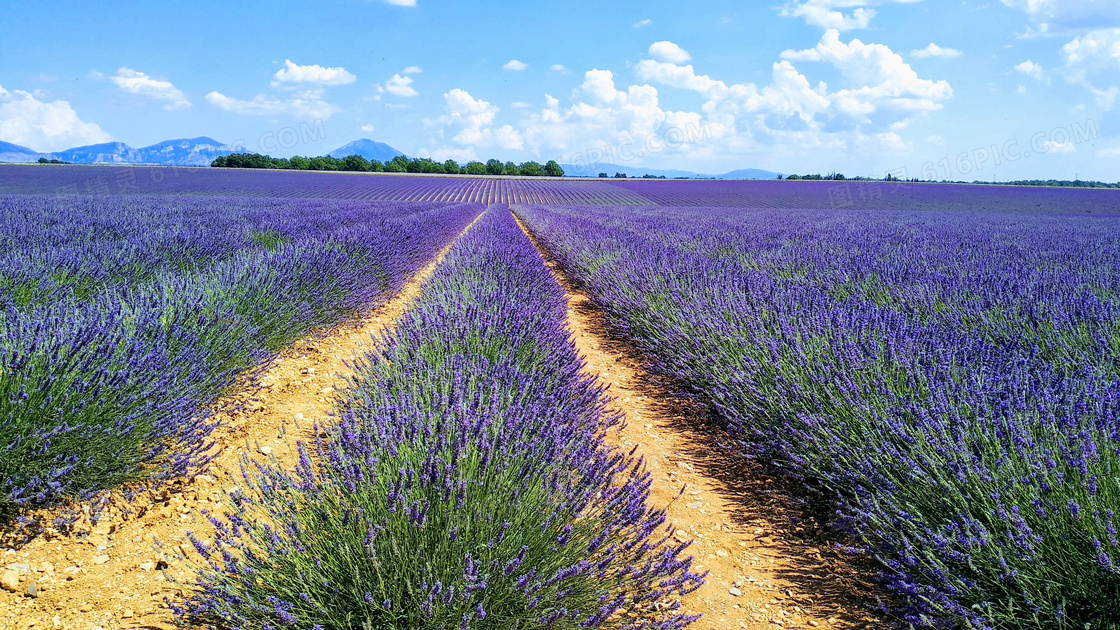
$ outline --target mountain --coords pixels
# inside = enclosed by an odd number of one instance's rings
[[[405,155],[404,153],[386,144],[367,139],[360,139],[349,143],[329,153],[330,157],[341,159],[351,155],[358,155],[368,160],[377,160],[384,163],[399,155]]]
[[[63,161],[78,164],[111,163],[140,163],[140,153],[128,145],[120,142],[105,143],[78,147],[55,153],[56,158]]]
[[[763,180],[776,179],[779,173],[756,169],[740,169],[721,174],[707,174],[689,171],[670,169],[657,169],[616,165],[612,164],[580,165],[561,164],[567,176],[582,177],[595,177],[600,173],[606,173],[612,177],[616,173],[622,173],[631,178],[641,178],[644,174],[659,177],[664,175],[667,179],[682,178],[707,179],[744,180]]]
[[[717,179],[740,180],[769,180],[776,179],[780,173],[757,169],[739,169],[717,176]]]
[[[0,141],[0,163],[6,163],[13,162],[17,163],[30,162],[34,162],[44,155],[25,147],[10,143]]]
[[[0,142],[0,162],[34,162],[41,158],[56,159],[76,164],[145,164],[191,166],[208,166],[216,157],[238,152],[245,152],[244,148],[225,145],[209,137],[169,140],[138,149],[121,142],[114,142],[78,147],[55,153],[39,153],[18,145]]]
[[[169,140],[139,149],[140,162],[148,164],[158,164],[192,166],[208,166],[215,158],[233,153],[240,153],[247,152],[244,148],[225,145],[209,137],[198,137],[190,139]]]

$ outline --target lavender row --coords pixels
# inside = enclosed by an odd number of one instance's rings
[[[439,204],[381,202],[376,204],[307,199],[299,203],[299,212],[294,212],[292,202],[272,199],[222,198],[210,199],[186,196],[78,197],[57,198],[38,195],[1,195],[0,200],[0,301],[0,307],[34,307],[61,301],[85,299],[101,290],[135,288],[169,269],[181,274],[198,274],[245,253],[332,239],[361,238],[361,232],[376,228],[375,224],[438,209]]]
[[[683,628],[694,619],[679,612],[678,598],[702,583],[681,554],[687,547],[668,536],[664,513],[646,508],[650,481],[640,462],[603,444],[603,432],[619,419],[605,411],[602,386],[580,373],[581,363],[565,328],[565,296],[506,209],[494,207],[452,249],[425,286],[420,301],[401,320],[380,351],[362,362],[339,409],[339,419],[292,476],[267,465],[246,476],[251,491],[235,499],[233,511],[211,521],[219,528],[214,541],[196,541],[196,548],[211,560],[194,596],[179,611],[191,622],[219,627],[372,628]]]
[[[1120,544],[1116,532],[1120,493],[1120,223],[1113,217],[1074,218],[960,211],[873,213],[531,207],[517,212],[619,327],[651,356],[657,369],[683,382],[713,405],[746,452],[805,482],[814,499],[835,508],[837,523],[881,561],[881,578],[910,604],[899,613],[913,626],[1069,628],[1120,623]]]
[[[82,198],[45,215],[37,232],[27,213],[43,209],[41,197],[4,198],[6,237],[12,244],[0,273],[5,280],[0,323],[0,516],[8,521],[22,510],[52,504],[61,497],[80,498],[140,476],[166,477],[182,474],[205,460],[207,437],[214,427],[203,410],[243,371],[299,335],[379,304],[480,212],[482,208],[290,202],[270,205],[265,213],[252,204],[173,198],[120,205]],[[110,263],[144,270],[143,282],[123,277]],[[71,277],[82,277],[83,291],[72,291]],[[11,289],[32,284],[23,297]],[[269,235],[262,241],[244,235]],[[223,250],[237,242],[232,254]]]

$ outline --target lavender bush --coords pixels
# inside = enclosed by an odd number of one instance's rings
[[[482,209],[428,204],[358,204],[317,200],[289,201],[155,197],[103,198],[0,195],[0,382],[0,520],[9,520],[22,509],[48,505],[62,497],[82,497],[139,476],[179,476],[203,460],[206,438],[213,427],[203,410],[239,373],[300,334],[378,304]]]
[[[570,274],[583,284],[619,329],[649,353],[657,369],[687,384],[716,408],[746,452],[799,479],[837,512],[837,522],[881,561],[883,580],[911,604],[900,612],[912,626],[971,627],[1109,628],[1120,624],[1120,544],[1116,532],[1120,495],[1120,229],[1114,206],[1100,206],[1091,218],[1062,212],[956,212],[946,203],[941,211],[872,212],[531,207],[517,210]],[[1026,209],[1035,191],[1005,192]],[[930,204],[939,189],[926,188]]]
[[[179,611],[189,622],[223,628],[683,628],[694,619],[679,612],[677,598],[699,586],[702,578],[689,572],[691,560],[679,557],[687,546],[669,538],[664,513],[645,507],[650,480],[638,460],[604,446],[601,435],[616,419],[605,412],[601,387],[579,372],[581,364],[564,326],[565,302],[562,291],[505,209],[494,208],[455,246],[425,286],[421,301],[404,316],[380,353],[360,363],[337,422],[292,476],[267,465],[246,476],[249,489],[217,525],[215,541],[195,543],[211,564],[201,573],[198,591]]]

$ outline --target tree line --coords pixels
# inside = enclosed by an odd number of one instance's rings
[[[330,156],[279,158],[253,153],[236,153],[216,158],[211,163],[211,167],[333,171],[419,173],[477,175],[499,175],[563,177],[565,172],[556,161],[551,160],[544,164],[532,161],[517,164],[511,161],[503,162],[492,158],[486,162],[472,161],[463,166],[450,159],[441,163],[429,158],[410,158],[406,156],[397,156],[384,163],[378,160],[370,160],[358,155],[351,155],[341,159]]]

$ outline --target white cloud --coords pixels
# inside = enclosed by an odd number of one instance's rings
[[[789,0],[780,10],[781,16],[805,19],[807,24],[824,29],[835,29],[841,31],[864,29],[868,27],[871,21],[878,13],[872,6],[896,3],[909,4],[922,1],[920,0]],[[852,9],[848,14],[843,12],[847,9]]]
[[[1107,159],[1115,159],[1120,158],[1120,146],[1115,148],[1102,149],[1096,152],[1096,157]]]
[[[765,84],[729,83],[695,71],[686,52],[674,45],[650,47],[650,57],[632,66],[638,82],[629,86],[608,70],[591,69],[566,102],[546,94],[544,107],[532,111],[527,103],[515,103],[516,125],[503,125],[497,108],[458,89],[446,94],[447,114],[425,124],[439,127],[432,145],[459,151],[457,159],[465,159],[466,150],[489,153],[479,147],[520,147],[543,159],[554,158],[573,163],[634,161],[655,168],[650,162],[706,164],[726,163],[728,157],[774,160],[794,159],[808,150],[850,158],[854,153],[878,160],[885,156],[904,156],[912,150],[900,132],[924,113],[940,108],[953,92],[948,82],[923,79],[887,45],[841,42],[837,31],[829,31],[813,49],[785,52]],[[841,84],[832,89],[823,82],[813,83],[793,65],[798,61],[828,63],[840,70]],[[659,89],[689,90],[701,96],[702,105],[677,111],[663,106]]]
[[[110,80],[123,91],[128,93],[147,97],[167,102],[163,109],[170,110],[176,110],[189,108],[191,104],[184,94],[169,81],[152,78],[144,73],[122,66]]]
[[[360,130],[365,133],[372,133],[375,129],[374,125],[369,124],[365,124],[360,127]]]
[[[899,55],[883,44],[865,44],[856,38],[847,44],[840,41],[838,31],[832,28],[824,34],[821,41],[815,48],[799,51],[786,50],[781,58],[792,61],[809,61],[829,63],[838,69],[851,87],[832,94],[840,109],[852,113],[858,110],[872,113],[882,106],[912,111],[941,109],[941,102],[952,96],[952,89],[948,82],[923,79]]]
[[[516,59],[511,59],[502,66],[504,69],[514,71],[521,71],[527,68],[529,65]]]
[[[388,4],[395,6],[408,7],[417,7],[417,0],[383,0]]]
[[[561,64],[554,64],[549,68],[553,71],[563,74],[568,74],[569,70],[565,66]]]
[[[1042,151],[1045,153],[1056,153],[1060,154],[1069,153],[1075,153],[1077,150],[1075,145],[1072,141],[1058,144],[1048,140],[1042,143]]]
[[[298,119],[326,119],[342,110],[338,107],[323,100],[321,90],[308,90],[290,96],[282,100],[271,96],[259,95],[249,101],[232,98],[215,91],[206,94],[206,101],[221,109],[235,113],[259,116],[272,116],[286,114]]]
[[[1120,73],[1120,28],[1094,30],[1075,38],[1060,49],[1065,65],[1062,73],[1069,82],[1083,86],[1094,94],[1099,105],[1109,110],[1120,98],[1120,85],[1115,84]]]
[[[1030,60],[1026,60],[1013,68],[1020,73],[1034,78],[1039,81],[1042,78],[1044,71],[1042,67]]]
[[[1094,30],[1074,39],[1062,48],[1062,56],[1067,65],[1082,67],[1092,70],[1120,70],[1120,28]]]
[[[411,65],[403,69],[401,73],[404,74],[419,74],[423,72],[421,67],[415,65]]]
[[[516,101],[511,103],[511,107],[515,109],[528,109],[532,107],[530,103],[521,101]]]
[[[911,51],[911,55],[917,58],[931,58],[935,57],[946,58],[955,58],[963,55],[962,51],[951,48],[941,47],[934,43],[931,43],[924,48]]]
[[[411,86],[413,79],[409,76],[403,76],[399,74],[395,74],[383,85],[383,90],[391,94],[402,97],[416,97],[419,93]]]
[[[676,44],[668,41],[659,41],[650,45],[648,52],[649,56],[657,60],[668,63],[677,64],[681,64],[686,63],[691,60],[691,55]]]
[[[0,85],[0,139],[39,151],[56,151],[78,146],[110,141],[111,137],[96,124],[82,121],[67,101],[62,100],[46,102],[25,91],[17,90],[7,91]]]
[[[639,29],[647,27],[652,24],[652,20],[647,18],[634,23],[633,26],[634,29]]]
[[[460,145],[476,148],[482,148],[495,146],[508,150],[521,150],[523,146],[522,135],[510,125],[497,127],[493,126],[495,118],[500,109],[484,100],[476,99],[464,90],[456,88],[445,94],[445,114],[434,120],[425,120],[425,124],[429,126],[439,125],[454,128],[455,134],[451,139]]]
[[[1057,32],[1072,29],[1098,28],[1120,24],[1120,4],[1113,0],[1001,0],[1002,4],[1013,9],[1024,11],[1036,26],[1027,32],[1026,36],[1044,36],[1053,35]]]
[[[461,164],[478,160],[478,155],[474,149],[469,147],[456,147],[440,146],[429,150],[429,156],[433,159],[440,162],[451,159]]]
[[[781,16],[802,18],[810,25],[825,29],[852,30],[867,28],[870,22],[877,14],[876,10],[862,7],[856,9],[849,15],[831,9],[822,3],[809,1],[804,3],[794,2],[786,4],[781,11]]]
[[[356,81],[358,77],[341,67],[325,67],[317,65],[300,66],[288,60],[284,61],[285,66],[276,72],[273,77],[272,86],[279,87],[288,84],[314,84],[328,86],[347,85]]]

